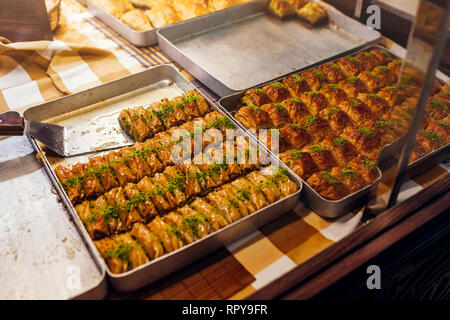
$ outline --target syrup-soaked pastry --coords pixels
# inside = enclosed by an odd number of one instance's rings
[[[364,70],[363,66],[362,65],[359,61],[359,60],[354,57],[350,56],[346,56],[337,60],[336,63],[340,66],[347,77],[351,76],[355,76],[359,74],[360,72]]]
[[[373,181],[377,178],[378,174],[376,161],[368,157],[362,155],[358,155],[358,156],[348,163],[348,166],[354,170],[369,184],[373,183]]]
[[[363,71],[359,74],[359,78],[367,89],[370,91],[368,92],[374,93],[378,92],[381,88],[385,86],[385,82],[383,78],[371,71]]]
[[[164,254],[164,249],[160,238],[150,231],[143,223],[137,223],[133,225],[131,232],[132,237],[141,245],[150,259],[156,259]]]
[[[129,183],[124,188],[124,193],[126,197],[129,201],[129,205],[135,207],[142,218],[144,222],[149,222],[158,215],[158,211],[151,200],[149,195],[145,193],[140,192],[136,184]]]
[[[301,75],[297,74],[298,75],[290,75],[284,78],[283,81],[284,85],[288,88],[292,96],[300,97],[302,93],[307,92],[305,91],[310,91],[311,89],[308,83],[305,78]]]
[[[89,201],[85,201],[75,206],[75,210],[83,223],[90,237],[95,240],[100,239],[108,235],[109,235],[109,230],[105,220],[103,216],[93,212],[93,202]]]
[[[318,91],[310,91],[303,93],[301,96],[301,100],[305,103],[306,107],[311,114],[314,115],[318,114],[320,110],[324,109],[328,104],[328,101],[324,95]]]
[[[427,153],[427,154],[432,152],[444,146],[450,142],[444,137],[443,137],[435,131],[431,129],[426,129],[421,132],[421,133],[417,135],[416,140],[417,144],[418,144],[423,147],[423,148]]]
[[[291,121],[294,122],[306,116],[310,116],[308,109],[307,109],[305,104],[301,99],[297,98],[289,98],[291,99],[287,99],[281,104],[287,109]]]
[[[119,250],[116,254],[120,256],[123,255],[127,256],[128,266],[128,270],[131,270],[139,266],[149,262],[149,260],[144,250],[141,245],[136,242],[132,237],[130,233],[125,233],[123,234],[117,235],[112,238],[119,246],[123,250]]]
[[[153,26],[155,28],[159,28],[164,26],[173,24],[181,20],[177,13],[173,7],[173,6],[166,4],[164,1],[157,4],[150,9],[145,11],[147,17]]]
[[[341,137],[345,139],[355,146],[355,147],[359,153],[367,155],[374,150],[379,148],[381,143],[379,136],[376,131],[364,125],[359,126],[349,126],[344,129]]]
[[[410,155],[409,163],[412,163],[420,159],[426,155],[427,153],[427,152],[421,145],[416,142],[411,152],[411,157]]]
[[[273,125],[273,128],[279,128],[286,124],[290,122],[290,119],[288,111],[284,106],[283,104],[279,103],[272,103],[261,106],[261,109],[267,112],[270,118]]]
[[[450,141],[450,115],[445,118],[440,120],[434,120],[434,119],[430,121],[427,127],[427,129],[431,130],[435,132],[440,136],[447,141]]]
[[[317,167],[320,171],[326,171],[337,165],[337,162],[332,153],[320,144],[313,144],[307,146],[303,149],[304,151],[309,153]]]
[[[363,70],[371,70],[378,65],[378,59],[373,56],[370,52],[364,51],[365,52],[361,52],[356,55],[355,58],[361,63]]]
[[[311,89],[311,90],[315,90],[318,91],[324,83],[326,83],[327,79],[325,75],[320,69],[316,68],[314,68],[301,73],[301,76],[306,79],[306,81]]]
[[[178,229],[175,225],[164,222],[161,217],[157,217],[147,225],[151,232],[155,234],[161,241],[163,245],[165,252],[169,253],[178,249],[183,248],[184,244],[182,240]]]
[[[320,142],[324,138],[329,135],[333,133],[333,131],[330,126],[328,122],[319,116],[311,116],[301,119],[298,123],[312,138],[314,142]]]
[[[310,154],[297,149],[294,149],[280,154],[280,160],[290,167],[295,173],[303,179],[308,179],[314,172],[318,171],[318,169],[312,158]]]
[[[344,166],[348,164],[348,162],[356,156],[357,152],[355,148],[352,144],[342,137],[330,136],[324,139],[321,143],[323,147],[330,151],[340,166]]]
[[[272,102],[276,103],[278,102],[279,103],[290,97],[290,95],[289,91],[285,85],[281,82],[277,81],[279,82],[274,82],[267,85],[262,88]]]
[[[102,186],[104,191],[107,191],[111,189],[119,186],[119,185],[115,177],[111,167],[105,160],[102,156],[96,156],[89,159],[89,164],[91,168],[96,170],[96,174],[98,174],[99,180]]]
[[[374,58],[378,60],[378,65],[386,65],[392,61],[393,61],[393,59],[391,55],[386,51],[381,49],[374,49],[370,51],[370,53]]]
[[[342,102],[339,106],[350,118],[353,122],[357,124],[361,124],[366,121],[370,119],[372,116],[372,114],[370,110],[366,104],[361,101],[357,99],[349,99],[349,100]]]
[[[347,95],[343,89],[338,85],[334,84],[327,84],[329,85],[325,85],[320,89],[320,93],[321,93],[326,97],[329,106],[337,106],[343,101],[347,99]]]
[[[263,89],[257,88],[247,90],[245,94],[242,98],[242,102],[247,105],[250,106],[254,105],[259,107],[272,101],[270,99]]]
[[[327,13],[318,3],[314,2],[308,2],[307,4],[297,10],[297,16],[308,23],[309,25],[314,26],[327,21],[328,17]]]
[[[401,103],[405,97],[402,96],[401,92],[397,87],[393,86],[387,86],[389,87],[385,87],[378,92],[377,95],[384,99],[388,104],[391,108]]]
[[[340,81],[345,79],[346,77],[342,70],[342,68],[337,64],[333,62],[316,67],[318,68],[325,76],[328,83],[337,83]]]
[[[350,192],[350,193],[354,193],[362,189],[367,186],[367,182],[354,170],[352,168],[343,166],[344,167],[334,167],[331,171],[331,175],[335,176],[335,177],[345,185]]]
[[[327,120],[331,127],[335,132],[341,132],[346,126],[351,125],[352,125],[352,122],[348,115],[341,109],[338,107],[328,107],[324,109],[318,114],[322,117],[322,118]]]
[[[362,94],[358,94],[358,99],[366,104],[374,115],[380,116],[386,112],[390,109],[389,104],[381,97],[375,94],[374,94],[360,93]]]
[[[289,146],[289,149],[294,148],[298,148],[302,147],[311,142],[311,137],[299,124],[293,123],[284,125],[280,130],[280,133],[283,137],[286,142]]]
[[[402,60],[398,59],[394,59],[394,60],[388,63],[387,67],[389,67],[395,74],[398,78],[398,76],[400,73],[403,62]]]
[[[357,97],[359,93],[364,93],[369,91],[359,77],[355,76],[350,76],[343,80],[342,80],[338,83],[339,87],[343,89],[350,99],[351,98],[355,98]]]
[[[308,178],[307,183],[323,197],[323,198],[331,200],[338,200],[343,198],[349,194],[349,191],[342,182],[337,179],[334,175],[327,171],[322,171],[313,174],[312,176]]]
[[[110,271],[115,274],[119,274],[128,271],[128,253],[132,247],[126,246],[120,246],[117,242],[109,238],[105,238],[100,240],[94,241],[95,246],[105,261]]]
[[[120,20],[136,31],[145,31],[153,29],[152,25],[148,19],[147,15],[140,9],[133,9],[121,15]]]
[[[439,120],[444,118],[448,116],[450,113],[448,105],[446,104],[441,100],[433,96],[434,97],[430,97],[426,106],[426,110],[429,112],[432,117]]]
[[[388,86],[393,84],[396,83],[397,79],[397,73],[393,70],[387,66],[377,66],[371,71],[380,78],[381,78],[384,83],[384,86]]]
[[[235,116],[237,120],[241,123],[247,128],[252,128],[257,129],[268,128],[272,127],[273,124],[268,112],[259,107],[253,105],[251,106],[245,106],[239,109]]]
[[[268,6],[268,8],[269,12],[280,19],[288,17],[295,15],[295,8],[292,2],[293,1],[285,0],[271,0]]]

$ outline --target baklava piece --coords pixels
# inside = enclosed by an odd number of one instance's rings
[[[284,85],[288,88],[292,95],[298,97],[303,93],[311,90],[306,80],[303,76],[299,75],[290,75],[286,77],[283,80]]]
[[[301,19],[305,21],[310,25],[313,26],[317,25],[321,23],[325,23],[328,19],[328,15],[326,11],[318,4],[314,2],[310,2],[305,5],[299,9],[297,11],[297,16]]]
[[[361,177],[355,170],[349,167],[335,167],[331,170],[331,174],[334,176],[345,185],[350,192],[350,193],[354,193],[362,189],[367,186],[367,182],[363,179]]]
[[[314,173],[307,181],[308,184],[325,199],[334,200],[338,200],[348,195],[349,191],[342,182],[337,179],[337,177],[326,171],[321,171],[323,172]]]
[[[308,179],[312,174],[318,170],[316,166],[309,153],[296,149],[294,149],[280,154],[280,160],[290,167],[295,173],[303,179]]]
[[[264,91],[264,90],[257,88],[253,89],[248,90],[242,98],[242,103],[246,104],[246,105],[250,106],[254,105],[255,106],[260,107],[263,105],[271,102],[270,98],[267,95]]]
[[[274,82],[272,83],[267,85],[263,87],[264,92],[265,92],[272,102],[281,102],[290,97],[290,95],[289,91],[285,85],[281,82]]]

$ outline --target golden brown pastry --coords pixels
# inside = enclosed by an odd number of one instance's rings
[[[346,186],[348,190],[352,193],[356,192],[362,189],[366,186],[367,186],[367,182],[363,180],[357,172],[351,168],[347,167],[335,167],[331,170],[331,174],[334,176]]]
[[[280,130],[280,133],[283,137],[286,142],[289,146],[289,149],[302,147],[311,142],[311,137],[300,125],[293,123],[292,123],[284,125]]]
[[[263,89],[257,88],[254,89],[252,89],[248,90],[242,98],[242,103],[249,105],[247,106],[253,106],[251,105],[257,106],[259,107],[272,101],[270,99]]]
[[[271,101],[275,103],[277,102],[281,102],[290,97],[290,95],[289,91],[286,87],[282,82],[274,82],[267,85],[262,88],[267,95],[271,100]]]
[[[301,94],[307,91],[310,91],[311,89],[308,84],[305,78],[300,75],[289,75],[282,80],[284,84],[289,90],[293,96],[300,97]]]
[[[216,11],[225,9],[229,7],[235,6],[236,5],[240,3],[236,0],[208,0],[207,3],[208,4],[208,8],[212,11]]]
[[[345,166],[352,159],[357,155],[357,153],[353,145],[345,139],[341,137],[330,136],[322,140],[321,145],[332,153],[334,157],[341,166]]]
[[[313,26],[323,22],[326,22],[328,18],[328,15],[326,11],[318,4],[314,2],[309,2],[304,6],[297,10],[297,16],[302,19],[309,23],[309,24]]]
[[[165,0],[129,0],[134,6],[151,8],[158,5],[162,3],[169,2]]]
[[[268,6],[268,9],[270,13],[279,18],[284,18],[292,16],[296,13],[295,8],[293,2],[288,0],[271,0]]]
[[[303,179],[308,179],[312,174],[318,170],[316,166],[309,153],[296,149],[294,149],[280,154],[280,160],[290,167],[295,173]]]
[[[133,9],[132,5],[130,9],[130,7],[122,5],[120,1],[110,0],[94,0],[94,3],[107,12],[117,18],[120,18],[123,13],[128,10],[132,10]]]
[[[349,192],[345,185],[329,172],[325,171],[320,171],[322,172],[314,173],[306,182],[314,189],[323,197],[327,199],[334,200],[338,200],[348,195]]]
[[[120,19],[121,21],[129,26],[133,29],[137,31],[146,31],[152,29],[153,27],[149,21],[145,13],[140,9],[134,9],[132,10],[127,12],[122,15]]]
[[[145,13],[150,21],[154,28],[157,28],[176,23],[176,22],[181,21],[177,13],[174,8],[170,5],[165,3],[166,2],[161,2],[150,9],[145,11]]]
[[[173,6],[178,15],[182,19],[180,20],[185,20],[189,19],[206,14],[212,12],[207,6],[204,0],[173,0]]]

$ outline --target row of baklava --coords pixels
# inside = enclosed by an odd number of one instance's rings
[[[136,108],[125,109],[121,111],[118,121],[121,127],[128,135],[133,137],[135,141],[142,142],[152,137],[156,134],[191,120],[195,118],[203,116],[211,111],[208,104],[204,98],[195,90],[189,90],[182,95],[170,100],[166,98],[145,108],[143,106]]]
[[[146,176],[136,183],[130,183],[110,190],[94,200],[86,200],[74,207],[91,237],[96,240],[116,233],[130,230],[133,224],[137,222],[150,222],[156,215],[163,215],[189,201],[194,197],[203,195],[220,186],[259,167],[258,160],[254,164],[247,158],[227,164],[226,161],[205,161],[204,154],[198,154],[191,162],[166,167],[162,173]]]
[[[102,256],[106,261],[111,272],[116,274],[126,272],[161,256],[181,248],[216,231],[277,201],[298,191],[298,185],[292,181],[281,168],[266,167],[269,172],[253,171],[246,175],[226,184],[202,197],[197,197],[192,201],[162,216],[156,216],[148,224],[144,221],[139,221],[133,224],[130,232],[119,234],[101,239],[94,242]],[[132,204],[136,209],[140,206],[145,206],[148,200],[143,200]]]
[[[57,176],[72,203],[76,203],[104,193],[116,187],[123,186],[130,182],[137,182],[144,177],[160,172],[166,167],[174,164],[173,151],[176,145],[182,141],[172,139],[172,134],[179,129],[184,129],[193,137],[195,128],[194,121],[204,131],[210,128],[217,129],[224,133],[228,129],[234,128],[232,121],[227,117],[222,115],[215,110],[203,117],[191,120],[178,127],[174,127],[167,131],[159,132],[152,138],[142,143],[137,143],[130,147],[126,147],[119,150],[110,152],[104,155],[90,158],[88,163],[78,163],[69,168],[58,166],[55,170]],[[211,142],[203,139],[202,150]],[[194,150],[194,139],[191,139],[190,151]]]

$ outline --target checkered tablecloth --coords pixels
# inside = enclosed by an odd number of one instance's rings
[[[11,110],[23,111],[31,106],[134,73],[150,66],[171,62],[156,46],[145,48],[138,48],[132,45],[91,15],[84,6],[75,0],[63,0],[62,5],[62,17],[60,25],[54,35],[56,41],[50,42],[45,41],[10,44],[0,44],[0,112]],[[362,215],[361,211],[350,213],[337,220],[327,220],[320,217],[300,203],[296,209],[288,213],[271,223],[228,246],[163,279],[140,290],[129,294],[120,294],[111,289],[108,298],[117,299],[135,298],[150,299],[239,299],[247,296],[346,236],[358,227]],[[398,201],[403,201],[444,176],[450,169],[448,165],[442,164],[404,183]],[[184,72],[186,76],[198,89],[205,89],[200,83]]]

